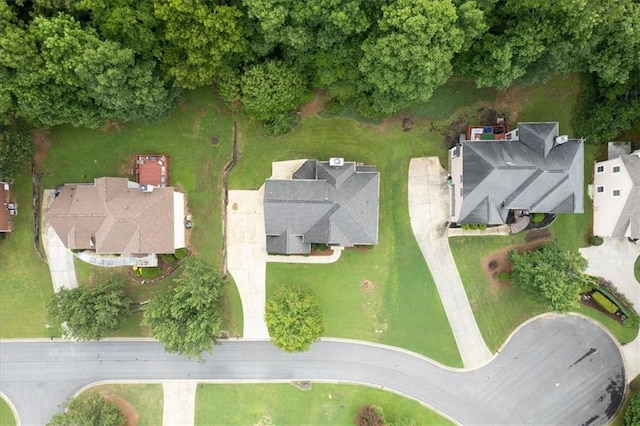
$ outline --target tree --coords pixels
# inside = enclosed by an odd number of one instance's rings
[[[579,294],[583,281],[582,273],[586,267],[587,261],[578,254],[562,249],[556,242],[544,245],[537,250],[520,254],[514,250],[509,253],[508,258],[512,265],[512,282],[526,294],[545,304],[552,310],[565,311],[575,308],[579,299]]]
[[[399,0],[382,7],[383,15],[379,21],[377,30],[372,32],[362,46],[364,54],[359,64],[359,69],[366,83],[364,87],[365,92],[370,93],[373,112],[383,115],[390,115],[414,102],[427,101],[431,96],[435,88],[446,82],[452,72],[451,61],[455,53],[461,49],[464,41],[464,34],[455,24],[457,19],[456,10],[450,0]]]
[[[312,343],[318,339],[324,331],[323,316],[316,296],[312,292],[294,287],[282,287],[266,304],[265,318],[268,330],[274,345],[288,352],[297,352],[309,350]]]
[[[31,134],[24,124],[14,119],[14,122],[6,125],[0,123],[0,180],[5,181],[11,181],[19,174],[25,163],[30,160],[34,152],[34,146],[31,138]]]
[[[52,296],[49,306],[49,314],[51,318],[59,323],[65,323],[67,334],[79,340],[98,340],[108,333],[118,330],[123,323],[130,310],[131,301],[129,297],[124,291],[124,282],[119,279],[101,283],[91,287],[80,287],[72,289],[63,288]]]
[[[118,407],[106,400],[96,392],[92,392],[87,395],[82,395],[77,398],[69,400],[62,404],[60,412],[55,414],[47,424],[49,426],[124,426],[126,421],[124,416]]]
[[[634,394],[631,398],[627,407],[624,413],[624,422],[626,426],[636,426],[640,425],[640,394]]]
[[[288,63],[280,61],[268,61],[263,63],[249,67],[242,76],[241,83],[241,99],[244,112],[250,117],[260,121],[267,121],[279,115],[294,112],[309,94],[306,85],[306,80],[300,70]]]
[[[365,405],[360,408],[354,420],[355,426],[384,426],[386,423],[383,411],[381,407],[373,405]]]
[[[218,304],[223,292],[224,281],[216,271],[198,259],[191,257],[184,262],[182,275],[177,281],[179,285],[168,292],[155,297],[147,305],[144,315],[144,322],[150,327],[154,337],[163,343],[167,352],[182,354],[192,357],[199,357],[203,351],[210,352],[216,336],[220,331],[221,321],[220,310]]]
[[[167,74],[174,79],[177,85],[184,88],[194,88],[211,83],[218,74],[226,68],[233,68],[247,48],[247,43],[242,12],[234,6],[219,5],[203,0],[169,0],[169,1],[155,1],[155,15],[160,22],[160,36],[163,46],[162,62]]]

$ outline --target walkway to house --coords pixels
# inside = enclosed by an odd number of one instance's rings
[[[278,263],[289,263],[296,264],[294,263],[315,264],[328,264],[336,262],[340,257],[344,247],[332,247],[332,254],[328,255],[316,255],[312,256],[308,255],[267,255],[267,262]]]
[[[195,403],[197,383],[196,381],[175,380],[177,381],[167,381],[163,382],[163,426],[179,426],[194,425],[195,409]]]
[[[630,243],[627,239],[605,238],[603,244],[599,246],[592,246],[579,249],[581,255],[587,259],[588,265],[586,273],[592,275],[602,277],[612,282],[633,304],[636,312],[640,312],[640,284],[634,278],[634,264],[640,253],[640,242]],[[627,369],[627,379],[631,380],[640,373],[640,337],[636,337],[634,341],[622,347],[622,351],[625,357]]]
[[[264,186],[257,191],[253,190],[228,190],[227,221],[226,228],[227,236],[227,268],[233,277],[241,297],[244,321],[244,328],[243,337],[251,339],[268,339],[269,335],[264,319],[266,292],[266,265],[267,259],[263,202]]]
[[[158,257],[154,254],[149,254],[143,257],[137,257],[115,256],[97,254],[92,251],[86,250],[88,251],[83,251],[73,254],[77,258],[92,265],[101,266],[108,268],[115,268],[119,266],[132,266],[134,265],[144,267],[158,266]]]
[[[493,357],[480,333],[450,250],[447,234],[449,203],[449,192],[446,186],[446,174],[437,157],[411,159],[409,170],[408,189],[409,212],[412,229],[434,279],[461,356],[465,368],[476,368],[488,362]]]
[[[63,243],[54,230],[48,223],[46,219],[45,213],[51,205],[53,200],[54,190],[48,189],[44,191],[42,202],[42,213],[41,234],[51,276],[54,292],[58,292],[63,287],[70,289],[78,287],[77,282],[74,264],[73,255],[70,250],[65,247]]]

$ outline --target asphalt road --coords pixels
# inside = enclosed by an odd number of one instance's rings
[[[434,408],[461,424],[561,424],[584,425],[605,424],[616,412],[623,396],[625,383],[623,359],[616,343],[598,326],[578,316],[543,317],[524,326],[489,364],[477,370],[465,371],[446,369],[423,358],[402,351],[360,343],[325,341],[314,344],[310,353],[288,354],[278,350],[266,341],[229,341],[214,347],[214,354],[200,362],[165,353],[161,345],[154,342],[135,341],[74,343],[70,342],[0,342],[0,389],[16,406],[23,425],[44,424],[56,410],[56,406],[85,385],[100,380],[129,380],[152,381],[174,380],[231,381],[308,380],[365,383],[397,391]]]

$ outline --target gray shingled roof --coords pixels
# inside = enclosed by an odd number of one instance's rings
[[[628,228],[630,231],[630,237],[634,239],[640,238],[640,149],[629,155],[620,156],[627,172],[631,179],[633,185],[628,197],[615,226],[612,237],[623,238]]]
[[[543,213],[579,213],[583,212],[584,149],[582,140],[570,140],[562,144],[555,144],[554,139],[557,135],[558,128],[557,123],[523,123],[519,125],[519,140],[479,141],[463,141],[463,201],[458,223],[503,224],[510,209],[520,209]]]
[[[378,235],[379,174],[374,166],[358,166],[351,161],[341,166],[329,166],[328,162],[308,160],[293,175],[291,180],[268,179],[265,186],[264,205],[268,252],[288,254],[301,253],[309,253],[311,243],[349,246],[360,244],[376,244]]]

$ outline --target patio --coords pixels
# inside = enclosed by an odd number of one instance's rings
[[[152,185],[158,187],[167,187],[169,184],[169,157],[165,155],[158,154],[154,155],[138,155],[136,158],[136,162],[134,171],[136,176],[136,181],[142,185]]]

